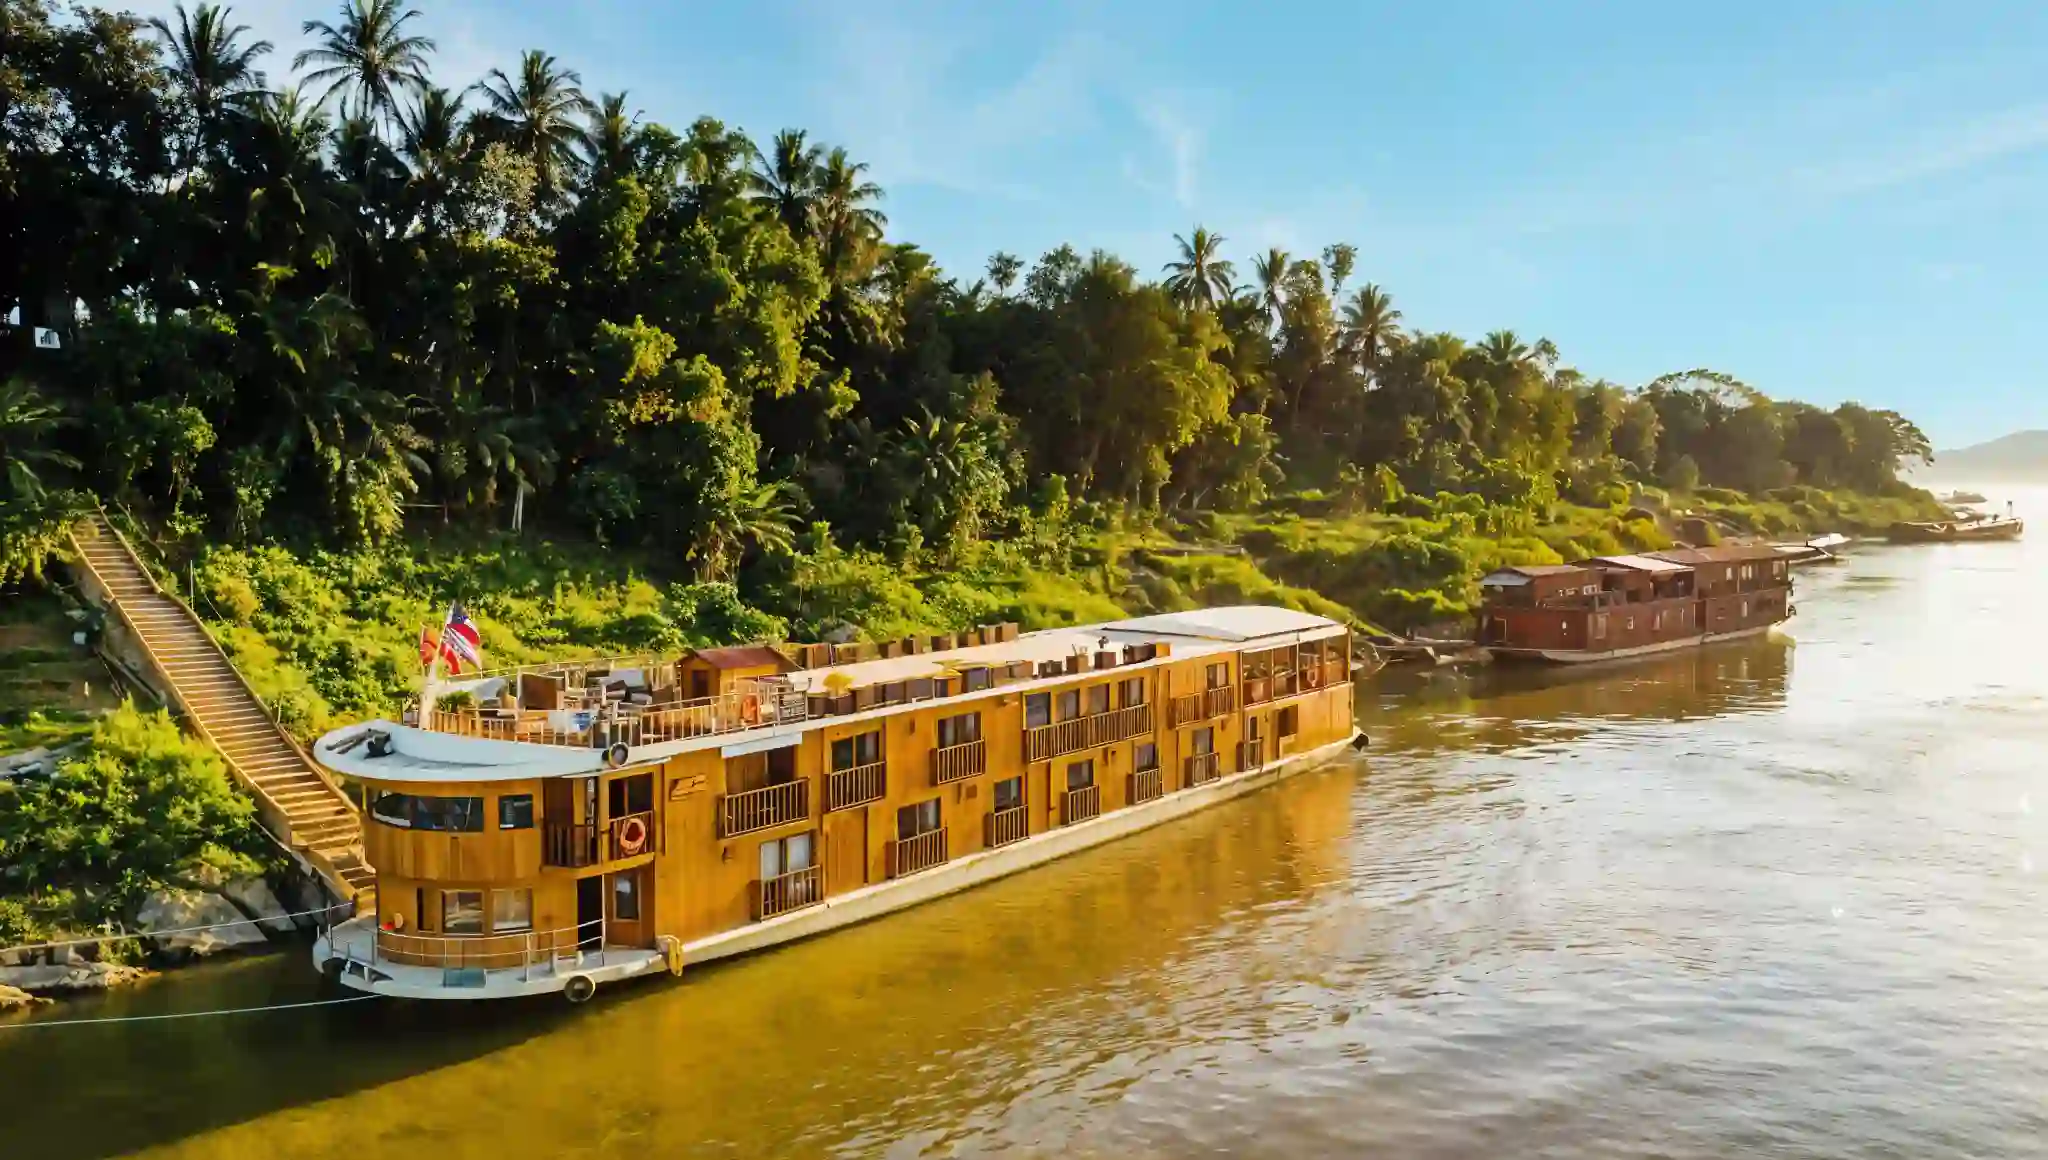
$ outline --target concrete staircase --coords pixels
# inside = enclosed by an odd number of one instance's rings
[[[148,675],[184,711],[187,726],[218,749],[235,776],[256,799],[263,824],[344,899],[368,900],[375,881],[373,869],[363,860],[360,818],[348,799],[315,769],[310,759],[280,727],[187,606],[159,588],[125,539],[97,512],[75,525],[72,536],[86,588],[117,616],[148,665]]]

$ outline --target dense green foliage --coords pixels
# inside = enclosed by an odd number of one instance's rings
[[[0,0],[9,50],[0,78],[0,300],[22,324],[0,336],[0,577],[34,568],[83,494],[139,509],[182,560],[204,555],[202,583],[240,656],[299,725],[386,699],[403,681],[416,624],[457,593],[478,604],[500,658],[570,647],[629,648],[847,623],[874,635],[1008,614],[1035,621],[1216,598],[1282,599],[1412,624],[1458,614],[1484,562],[1657,542],[1667,531],[1628,507],[1643,487],[1842,488],[1906,497],[1892,473],[1926,441],[1896,413],[1775,402],[1727,376],[1700,369],[1631,390],[1572,370],[1549,341],[1408,331],[1386,290],[1354,279],[1355,247],[1257,256],[1242,284],[1221,236],[1197,227],[1156,280],[1109,254],[1059,247],[1032,263],[998,252],[980,278],[949,275],[913,244],[888,238],[882,191],[850,154],[788,129],[762,144],[709,117],[678,130],[642,118],[622,95],[590,96],[574,69],[538,50],[464,89],[436,87],[431,43],[396,0],[350,0],[287,79],[225,10],[203,5],[154,26],[92,9],[61,18],[42,0]],[[1214,536],[1282,515],[1348,525],[1328,541],[1245,541],[1252,556],[1133,557],[1162,538]],[[574,566],[546,540],[605,547],[609,571]],[[1319,513],[1261,507],[1303,493],[1323,497]],[[56,332],[62,349],[35,349],[34,327]],[[378,549],[407,533],[417,553]]]
[[[164,712],[144,713],[130,705],[116,710],[99,721],[84,752],[65,761],[50,778],[0,783],[0,945],[19,943],[51,928],[74,929],[130,914],[145,893],[165,886],[257,871],[264,852],[251,801],[234,787],[219,757],[207,746],[183,733]]]

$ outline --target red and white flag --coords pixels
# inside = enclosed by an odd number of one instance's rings
[[[450,675],[460,675],[464,664],[481,670],[483,663],[480,635],[458,602],[452,605],[437,639],[429,626],[424,626],[419,644],[420,659],[424,665],[431,666],[436,658],[446,663]]]

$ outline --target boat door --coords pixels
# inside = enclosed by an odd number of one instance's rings
[[[577,880],[577,947],[582,950],[596,950],[602,946],[605,911],[604,879],[603,875],[591,875]]]
[[[824,827],[825,889],[830,894],[838,894],[867,884],[869,868],[867,825],[868,808],[863,807],[827,813]]]

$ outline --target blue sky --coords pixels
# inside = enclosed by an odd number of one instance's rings
[[[1061,242],[1109,249],[1153,273],[1196,222],[1220,232],[1247,277],[1250,257],[1274,243],[1304,255],[1340,239],[1360,248],[1359,276],[1389,287],[1410,326],[1475,334],[1499,327],[1552,338],[1581,370],[1631,384],[1691,365],[1727,370],[1776,395],[1900,408],[1946,447],[2048,422],[2033,339],[2048,308],[2048,5],[2017,3],[1439,3],[881,3],[784,0],[646,7],[616,0],[420,0],[420,29],[440,40],[439,79],[464,84],[530,46],[552,50],[596,92],[625,89],[650,118],[679,125],[708,112],[761,137],[798,125],[872,163],[896,237],[920,242],[953,272],[972,273],[997,248],[1032,257]],[[333,17],[331,2],[242,0],[235,14],[290,55],[301,19]]]

